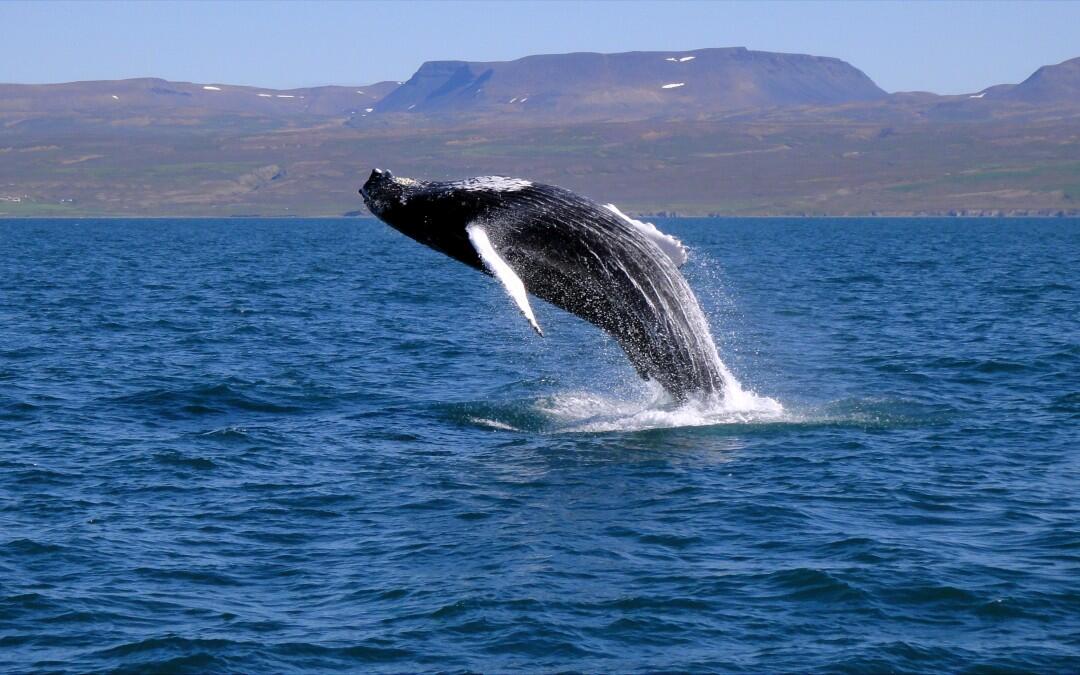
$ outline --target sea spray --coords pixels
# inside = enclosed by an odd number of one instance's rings
[[[719,396],[695,397],[677,403],[655,383],[649,383],[649,395],[641,399],[621,399],[591,392],[569,392],[556,394],[533,402],[536,410],[551,420],[555,432],[627,432],[651,429],[737,424],[783,422],[787,419],[782,405],[775,400],[744,391],[732,377],[731,381],[736,387]]]

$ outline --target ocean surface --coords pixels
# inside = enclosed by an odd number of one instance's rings
[[[534,299],[545,338],[537,338],[496,282],[368,220],[0,221],[0,671],[303,672],[316,671],[1075,672],[1080,670],[1080,221],[1063,219],[718,219],[657,221],[692,249],[685,273],[705,306],[722,358],[757,404],[677,407],[637,378],[616,345],[592,326]]]

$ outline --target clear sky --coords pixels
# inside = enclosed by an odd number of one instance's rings
[[[504,60],[532,54],[586,51],[674,50],[732,46],[839,57],[863,70],[887,91],[926,90],[941,93],[973,92],[993,84],[1019,82],[1040,66],[1080,56],[1080,2],[412,2],[19,2],[0,0],[0,82],[38,83],[151,76],[199,82],[217,82],[282,88],[326,84],[355,84],[407,79],[423,61],[441,59]]]

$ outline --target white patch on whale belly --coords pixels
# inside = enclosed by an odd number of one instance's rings
[[[688,252],[680,240],[662,232],[653,224],[634,219],[621,212],[614,204],[605,204],[604,207],[633,226],[642,234],[655,243],[672,261],[677,267],[683,265],[688,259]]]
[[[452,187],[463,189],[469,191],[489,190],[498,191],[506,191],[510,192],[524,189],[532,185],[531,181],[521,179],[498,176],[482,176],[451,183]]]
[[[466,231],[470,240],[484,264],[493,275],[502,283],[508,294],[536,332],[542,337],[543,333],[536,320],[528,299],[524,284],[507,262],[501,258],[490,241],[485,231],[481,226],[473,224],[466,227]]]

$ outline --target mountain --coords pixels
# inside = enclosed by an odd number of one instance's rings
[[[869,77],[846,62],[833,58],[754,51],[739,47],[670,52],[582,53],[531,56],[507,62],[436,61],[424,63],[408,81],[385,97],[376,109],[381,113],[511,113],[568,116],[646,116],[748,108],[805,105],[826,105],[877,100],[888,96]]]
[[[997,98],[1013,101],[1034,104],[1070,103],[1080,105],[1080,56],[1063,62],[1059,64],[1043,66],[1022,82],[998,94]]]
[[[0,114],[35,113],[39,114],[108,116],[123,117],[136,113],[186,112],[219,113],[277,116],[311,115],[344,116],[357,113],[373,105],[399,86],[399,82],[382,82],[365,86],[326,86],[284,90],[214,83],[173,82],[157,78],[138,78],[114,81],[92,81],[42,85],[0,84]]]
[[[1080,213],[1080,98],[1076,94],[1080,59],[1042,68],[1022,83],[998,85],[967,95],[943,96],[925,92],[885,93],[860,71],[838,59],[760,52],[738,48],[668,52],[544,55],[503,62],[438,61],[424,64],[409,81],[282,90],[217,83],[176,82],[153,78],[41,85],[0,85],[0,217],[51,216],[130,216],[335,215],[363,210],[356,188],[374,165],[426,180],[488,174],[514,175],[561,185],[636,213],[763,215],[803,214],[1022,213]]]
[[[929,121],[940,122],[982,122],[997,119],[1041,119],[1050,116],[1074,116],[1080,112],[1080,58],[1075,58],[1058,64],[1041,67],[1021,83],[993,85],[973,94],[953,96],[932,96],[918,112]]]

